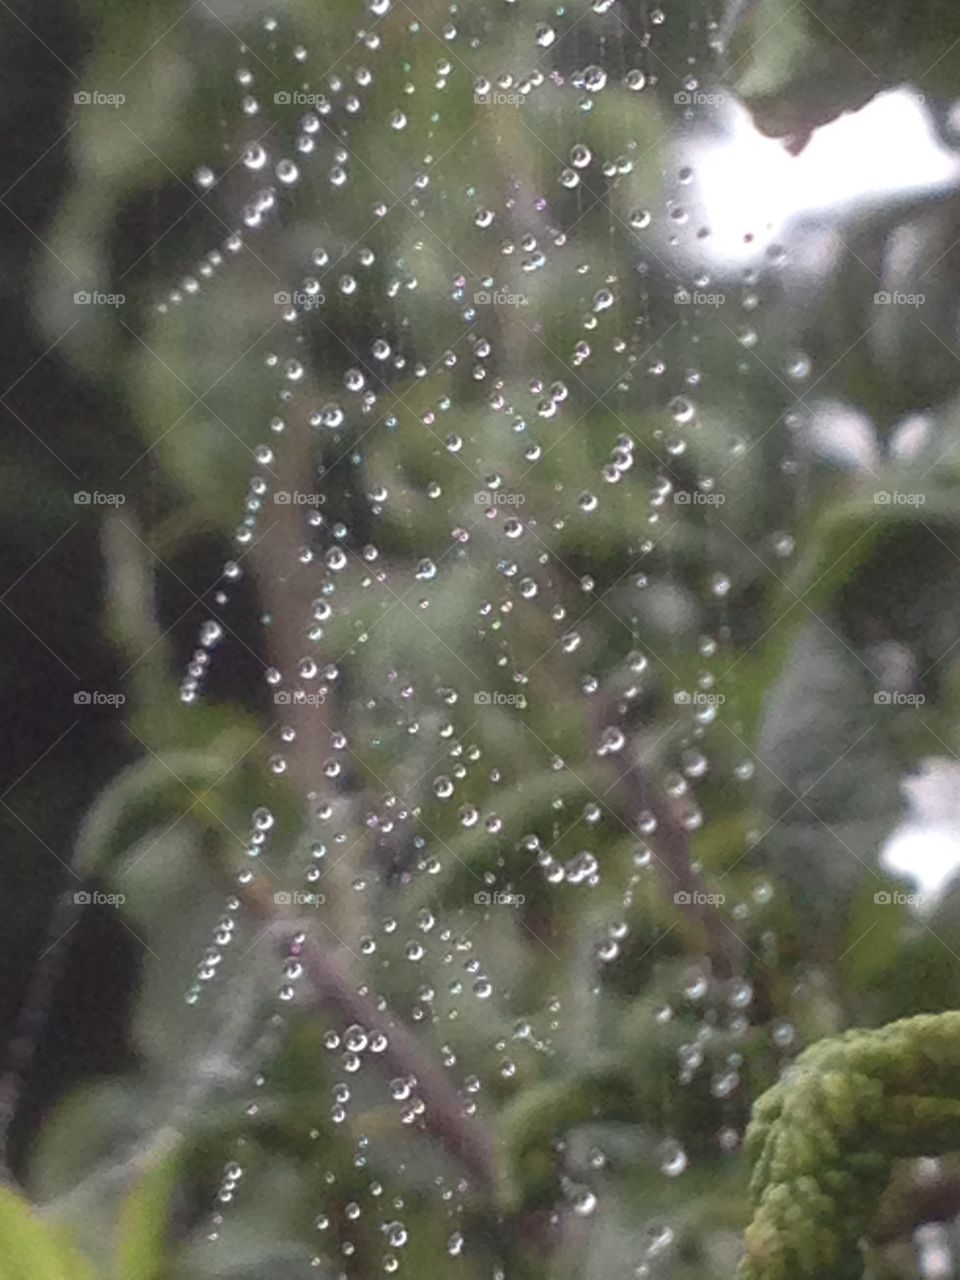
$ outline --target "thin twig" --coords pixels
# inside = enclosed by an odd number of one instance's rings
[[[633,758],[617,783],[623,801],[626,823],[638,833],[641,818],[650,814],[657,824],[649,840],[657,855],[657,863],[665,895],[671,900],[679,893],[687,895],[688,906],[683,909],[697,922],[713,974],[718,978],[727,979],[742,971],[743,948],[736,937],[724,924],[717,909],[709,900],[707,884],[694,866],[690,846],[690,835],[674,808],[638,758]],[[627,704],[616,694],[598,700],[594,715],[594,734],[599,743],[606,728],[620,725],[627,712]],[[623,758],[618,755],[615,759],[620,769]]]
[[[335,1012],[344,1022],[382,1031],[388,1043],[379,1059],[390,1076],[415,1079],[417,1093],[425,1105],[423,1127],[472,1175],[487,1194],[493,1192],[497,1184],[496,1148],[490,1133],[465,1114],[462,1098],[445,1073],[435,1064],[430,1049],[420,1042],[382,1000],[362,992],[333,948],[317,938],[308,936],[298,947],[298,955],[311,988],[311,1003],[316,1010]],[[238,892],[250,914],[288,947],[293,936],[302,930],[302,922],[274,909],[271,891],[265,887],[255,884],[241,887]]]

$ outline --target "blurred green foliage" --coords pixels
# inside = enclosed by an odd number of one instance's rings
[[[3,269],[29,338],[9,377],[41,363],[3,402],[23,420],[1,467],[13,637],[4,696],[18,698],[23,669],[48,669],[22,717],[43,729],[12,777],[8,889],[29,906],[3,943],[30,970],[59,869],[37,870],[35,832],[60,850],[65,884],[123,896],[109,958],[131,975],[115,1059],[60,1075],[20,1136],[20,1181],[57,1236],[9,1199],[0,1210],[0,1243],[30,1280],[84,1272],[60,1253],[63,1228],[96,1275],[165,1280],[434,1273],[462,1277],[730,1277],[749,1212],[739,1144],[752,1101],[804,1045],[838,1029],[951,1006],[959,974],[956,896],[948,894],[925,920],[873,896],[896,886],[877,856],[899,816],[903,770],[956,751],[958,582],[956,194],[906,196],[831,215],[825,267],[804,278],[773,250],[748,274],[716,262],[681,173],[715,126],[709,111],[679,103],[692,65],[703,87],[739,85],[764,130],[796,139],[883,89],[919,79],[946,130],[955,52],[922,74],[954,37],[943,7],[815,15],[810,6],[754,5],[720,58],[720,17],[680,3],[659,23],[640,5],[468,6],[281,3],[271,28],[257,5],[75,3],[61,31],[51,131],[12,172],[8,207],[33,229]],[[493,1139],[497,1174],[486,1186],[426,1132],[409,1080],[390,1090],[370,1033],[402,1025],[463,1096],[465,1127]],[[253,909],[256,898],[299,889],[326,897],[303,928],[381,1008],[354,1054],[343,1011],[317,1000]],[[664,793],[738,951],[738,972],[724,975],[691,914],[676,905],[662,838],[623,780],[634,760]],[[810,420],[827,400],[859,409],[877,429],[873,467],[827,460],[811,441]],[[201,625],[216,613],[226,633],[195,703],[177,694]],[[4,51],[7,117],[33,111],[22,30]],[[907,654],[923,712],[876,705],[894,677],[891,655]],[[127,703],[94,719],[74,709],[60,664],[81,688],[122,689]],[[627,744],[598,754],[597,704],[612,695]],[[911,1222],[874,1257],[875,1277],[915,1274],[899,1249]],[[928,427],[909,458],[890,445],[906,416],[923,411]],[[874,307],[877,289],[926,292],[924,312]],[[266,805],[270,839],[251,861],[251,814]],[[728,297],[716,314],[676,296],[698,288]],[[122,307],[77,306],[78,289],[126,296]],[[276,703],[294,685],[325,693],[320,706]],[[120,507],[75,504],[76,490],[123,494]],[[876,492],[923,493],[923,505],[877,505]],[[125,95],[121,106],[70,101],[76,92]],[[49,144],[59,168],[21,173]],[[306,127],[296,92],[324,95]],[[492,893],[524,895],[515,909],[488,906]],[[276,492],[311,494],[314,504],[275,503]],[[55,794],[67,829],[50,834]],[[67,970],[70,937],[50,939]],[[673,499],[719,492],[723,505]]]

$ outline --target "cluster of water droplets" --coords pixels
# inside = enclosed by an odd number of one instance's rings
[[[725,476],[695,466],[694,501],[680,481],[701,427],[698,294],[712,288],[711,267],[689,268],[693,250],[710,235],[691,210],[694,170],[680,167],[659,219],[656,200],[639,180],[645,155],[627,126],[613,147],[590,125],[608,95],[653,90],[661,73],[648,49],[666,14],[654,7],[640,36],[612,56],[617,0],[595,0],[588,8],[603,23],[591,60],[575,67],[561,54],[572,13],[533,23],[515,69],[473,75],[484,41],[466,11],[430,31],[407,10],[401,30],[391,0],[371,0],[353,52],[317,83],[311,69],[325,60],[299,45],[290,49],[281,92],[246,64],[236,73],[239,117],[250,130],[230,171],[201,166],[194,179],[203,200],[237,177],[246,184],[239,227],[169,294],[161,312],[193,302],[245,253],[268,254],[269,237],[308,194],[331,213],[320,244],[293,244],[297,260],[266,302],[278,327],[262,360],[278,403],[264,423],[233,552],[214,597],[220,611],[277,517],[300,520],[291,562],[280,567],[302,608],[297,658],[263,664],[275,722],[269,772],[286,781],[302,744],[306,714],[322,724],[328,754],[310,762],[311,836],[295,870],[310,910],[289,903],[275,1000],[291,1014],[311,999],[307,957],[316,920],[366,969],[351,976],[387,1022],[387,1007],[371,975],[420,972],[412,994],[399,983],[400,1017],[438,1032],[441,1069],[455,1082],[465,1120],[483,1125],[485,1088],[507,1097],[557,1054],[567,1002],[553,996],[538,1016],[521,1009],[512,1036],[498,1035],[481,1070],[467,1071],[456,1046],[461,1024],[498,997],[509,1010],[513,993],[481,924],[548,892],[590,915],[590,999],[598,999],[625,956],[635,955],[637,919],[657,889],[659,818],[646,806],[635,817],[626,864],[613,864],[603,851],[625,831],[613,791],[636,760],[635,734],[621,715],[601,724],[590,754],[610,774],[585,802],[565,787],[579,769],[534,734],[509,743],[500,762],[476,717],[523,718],[542,662],[579,692],[587,713],[611,691],[625,709],[669,687],[681,729],[663,787],[681,828],[693,834],[704,821],[695,789],[715,768],[708,736],[718,716],[717,662],[730,628],[722,607],[735,582],[724,563],[708,564],[703,586],[717,626],[699,641],[696,672],[684,679],[641,644],[650,585],[670,572],[662,543],[676,522],[715,516]],[[727,987],[700,967],[652,1015],[653,1028],[670,1028],[682,1008],[694,1032],[676,1048],[676,1082],[692,1091],[705,1075],[718,1109],[717,1146],[728,1154],[739,1147],[742,1050],[754,994],[746,979]],[[571,90],[576,134],[558,155],[537,143],[547,175],[451,182],[439,148],[449,104],[471,94],[490,145],[500,142],[496,113]],[[471,656],[438,639],[459,664],[457,688],[401,656],[371,684],[353,688],[362,653],[395,623],[442,633],[451,580],[466,579],[481,550],[496,568],[475,603],[474,631],[491,656],[499,690],[483,689]],[[384,1273],[400,1271],[409,1237],[404,1200],[372,1178],[361,1197],[331,1170],[324,1179],[342,1213],[318,1212],[315,1225],[349,1267],[363,1222],[376,1215]],[[332,1077],[328,1121],[351,1132],[355,1169],[365,1169],[378,1144],[351,1127],[351,1103],[366,1092],[390,1049],[390,1031],[354,1022],[323,1033]],[[576,546],[595,524],[616,523],[624,494],[645,510],[645,533],[630,542],[631,569],[613,586]],[[612,1159],[598,1144],[581,1172],[559,1138],[555,1146],[558,1206],[582,1219],[595,1215]],[[558,783],[545,829],[527,833],[510,799],[512,774],[523,752],[538,752]],[[447,885],[456,871],[452,827],[487,850],[469,886],[474,913],[444,912],[429,899],[430,880]],[[684,368],[652,326],[650,272],[671,249]],[[263,857],[271,843],[291,845],[270,807],[254,810],[237,893],[276,879]],[[193,1004],[216,977],[245,908],[231,895],[187,998]],[[403,1127],[423,1129],[431,1102],[422,1082],[413,1073],[390,1077],[385,1089]],[[194,704],[226,625],[213,615],[202,622],[180,695]],[[441,1175],[432,1190],[451,1219],[446,1253],[459,1258],[471,1239],[460,1220],[473,1186]],[[360,154],[367,118],[378,121],[407,170],[380,180]],[[582,468],[556,472],[550,485],[526,481],[577,430],[585,437]],[[692,1159],[681,1139],[667,1135],[650,1158],[663,1178],[681,1178]],[[675,1238],[669,1224],[653,1223],[634,1275],[651,1276]],[[316,448],[314,469],[292,493],[285,461],[306,431]],[[560,355],[551,348],[545,311],[566,308],[577,336]],[[598,622],[610,627],[620,654],[612,674],[596,675]],[[243,1182],[239,1162],[225,1166],[212,1235]],[[379,923],[356,936],[339,934],[353,898]],[[358,776],[358,738],[374,758],[363,801],[343,783]],[[412,917],[391,905],[385,882],[409,888],[422,903]],[[293,132],[266,127],[295,94],[311,96],[308,108],[282,120]],[[344,696],[371,717],[356,734],[342,731]],[[577,225],[605,218],[608,244],[578,240]],[[428,766],[405,769],[398,739],[424,750]],[[347,501],[339,469],[362,478],[363,504]],[[747,276],[740,305],[747,314],[759,307],[758,277]],[[450,50],[427,63],[406,54],[439,39]],[[737,436],[714,470],[735,466],[748,446]],[[802,385],[811,361],[798,351],[784,372]],[[398,67],[384,67],[390,37],[407,41]],[[756,344],[750,321],[733,333],[742,355]],[[778,558],[792,554],[792,535],[779,530],[771,547]],[[276,20],[264,24],[273,58],[284,48]],[[551,949],[551,934],[524,920],[533,944]],[[773,1036],[786,1056],[796,1049],[786,1023]],[[350,862],[359,839],[383,860]],[[424,351],[425,316],[444,340]],[[754,766],[738,756],[735,779],[747,786]],[[604,426],[599,450],[586,437],[595,422]],[[489,451],[475,423],[495,424]],[[767,902],[737,904],[741,921]],[[660,590],[660,612],[683,611]],[[399,442],[383,466],[373,454]],[[406,546],[391,542],[406,519]],[[629,406],[643,389],[643,417]],[[346,890],[333,872],[348,867]]]

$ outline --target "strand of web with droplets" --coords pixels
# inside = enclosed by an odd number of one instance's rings
[[[270,183],[256,188],[242,210],[243,230],[229,234],[222,247],[210,251],[200,263],[195,274],[186,276],[160,307],[161,312],[183,304],[201,292],[230,257],[238,257],[245,247],[245,236],[263,231],[280,209],[279,191]],[[239,555],[224,564],[222,584],[213,600],[221,612],[230,603],[227,588],[240,582],[244,572],[243,561],[257,546],[259,525],[269,498],[275,460],[275,442],[258,444],[252,452],[259,469],[250,479],[243,518],[234,536]],[[186,994],[188,1004],[198,1004],[205,984],[215,980],[226,948],[234,942],[243,899],[236,893],[229,893],[211,943],[197,969],[197,980]],[[200,697],[213,654],[225,636],[223,620],[212,616],[204,620],[181,687],[181,701],[190,706]],[[273,163],[270,151],[262,139],[247,144],[241,159],[245,171],[261,179],[272,168],[280,187],[292,188],[300,178],[296,161],[285,156]],[[295,387],[303,378],[303,364],[292,353],[283,365],[285,380],[280,394],[281,412],[271,416],[268,426],[274,442],[283,437]],[[260,1037],[246,1061],[260,1064],[256,1070],[249,1066],[256,1089],[262,1089],[266,1082],[264,1063],[278,1052],[283,1042],[283,1024],[273,1017],[269,1031]],[[275,827],[274,814],[263,804],[252,813],[246,851],[249,858],[262,861]],[[231,1202],[244,1170],[239,1158],[225,1164],[208,1238],[215,1241],[223,1221],[222,1208]],[[241,109],[244,119],[261,120],[263,107],[254,90],[254,73],[242,66],[235,77],[243,92]],[[284,980],[276,993],[282,1002],[292,998],[291,980],[301,971],[295,956],[302,935],[294,933],[283,963]],[[300,311],[295,296],[280,289],[274,296],[285,324],[295,329]],[[310,154],[319,125],[318,116],[309,116],[295,141],[300,154]],[[270,770],[277,775],[285,772],[283,749],[294,737],[291,729],[280,730],[280,750],[270,758]],[[218,180],[212,168],[203,165],[194,176],[200,191],[212,190]],[[235,873],[240,889],[252,883],[255,876],[248,863]],[[319,282],[307,278],[302,296],[311,301],[319,294]],[[256,1097],[245,1104],[244,1113],[251,1123],[260,1111]],[[280,684],[283,675],[275,668],[266,669],[267,684],[273,688]],[[308,52],[300,45],[293,50],[294,62],[304,63]],[[277,368],[281,357],[271,354],[266,359],[267,368]],[[277,22],[270,18],[263,24],[269,35],[277,31]],[[241,1156],[247,1139],[237,1135],[237,1156]]]
[[[200,645],[191,662],[182,692],[186,703],[196,700],[211,652],[223,637],[223,628],[216,619],[208,619],[201,628]],[[230,943],[240,899],[230,896],[211,948],[200,967],[199,982],[211,980],[217,972],[222,948]],[[247,513],[236,538],[241,547],[250,547],[256,534],[257,522],[269,490],[268,478],[260,472],[253,478],[247,501]],[[253,816],[248,853],[261,857],[274,826],[273,815],[263,806]],[[305,936],[301,933],[294,935],[284,967],[286,981],[279,991],[280,1000],[293,999],[293,980],[303,972],[297,954]],[[246,211],[246,225],[259,228],[264,216],[275,208],[273,193],[269,189],[259,192]],[[367,1045],[367,1033],[355,1026],[346,1032],[347,1069],[360,1065],[356,1053]],[[230,1203],[243,1168],[237,1161],[228,1163],[219,1195],[220,1204]],[[328,407],[311,426],[339,427],[342,417],[339,409]],[[247,166],[255,171],[268,163],[265,149],[258,145],[247,151]],[[288,381],[299,383],[304,373],[301,361],[291,358],[284,364]],[[309,135],[317,130],[316,118],[309,115],[299,141],[301,151],[309,151]],[[293,183],[298,175],[292,163],[281,161],[277,168],[278,178]],[[391,1090],[398,1102],[410,1096],[412,1082],[394,1081]],[[274,460],[272,448],[261,445],[255,451],[257,462],[266,469]],[[350,1094],[345,1084],[335,1088],[334,1121]],[[305,659],[298,667],[299,679],[312,679],[316,673],[316,663]],[[318,298],[319,281],[306,280],[303,293],[309,305]],[[238,581],[241,569],[235,560],[224,568],[226,581]],[[324,622],[330,609],[321,601],[314,607],[313,621]],[[277,687],[283,679],[280,669],[270,668],[267,673],[268,684]],[[297,316],[296,298],[287,299],[293,304],[285,310],[284,319],[293,324]],[[271,759],[271,767],[276,774],[286,771],[282,754]],[[372,1051],[382,1050],[383,1033],[375,1033],[369,1040]],[[385,358],[390,349],[381,341],[374,345],[374,358]],[[279,435],[286,428],[283,417],[274,417],[270,428]],[[327,1049],[334,1049],[339,1042],[335,1032],[326,1034]],[[281,730],[281,742],[289,744],[295,735],[291,728]],[[412,1122],[423,1106],[414,1098],[409,1109]],[[192,1003],[199,998],[200,982],[187,995]],[[253,878],[247,868],[238,877],[242,886]],[[310,515],[310,525],[319,526],[323,520],[316,511]],[[248,97],[243,105],[246,113],[253,114],[254,101]],[[328,554],[328,568],[342,567],[342,554],[332,553],[340,559],[332,565]],[[211,1234],[215,1238],[222,1220],[217,1214]],[[318,878],[318,868],[311,865],[307,881]],[[312,554],[305,548],[299,560],[308,564]],[[314,266],[325,266],[324,255],[315,255]],[[226,592],[218,592],[217,604],[226,605]],[[292,392],[285,388],[280,397],[289,404]],[[312,846],[312,857],[322,856],[322,846]],[[262,1088],[265,1078],[260,1071],[255,1082]],[[271,355],[267,364],[275,367],[279,359]],[[235,252],[240,246],[231,239],[231,247]],[[249,1116],[256,1103],[246,1109]],[[210,181],[205,171],[201,180]],[[395,1246],[404,1241],[391,1239]],[[336,168],[330,178],[337,180]],[[403,1233],[393,1230],[393,1238]]]

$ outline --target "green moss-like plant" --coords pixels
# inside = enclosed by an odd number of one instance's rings
[[[740,1280],[856,1280],[864,1274],[860,1241],[869,1226],[895,1158],[940,1155],[960,1147],[960,1011],[901,1020],[875,1031],[856,1030],[818,1043],[801,1055],[782,1081],[758,1099],[747,1135],[747,1151],[755,1165],[750,1190],[757,1210],[746,1234],[746,1253],[739,1271]]]

